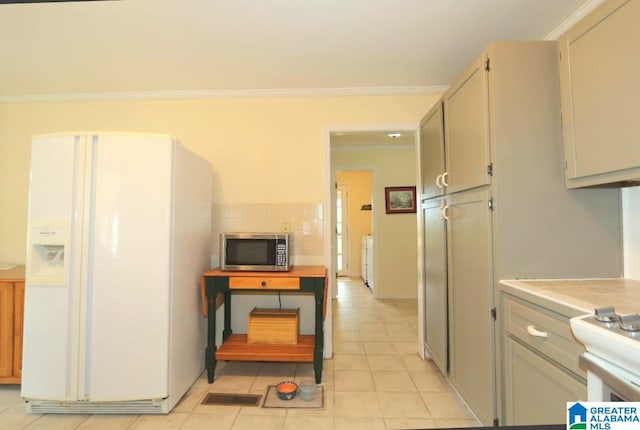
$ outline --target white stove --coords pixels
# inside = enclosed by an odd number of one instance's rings
[[[573,333],[578,340],[585,345],[586,351],[580,358],[580,363],[587,368],[588,401],[640,401],[640,314],[632,314],[618,315],[613,307],[595,308],[594,314],[572,318],[570,322]]]

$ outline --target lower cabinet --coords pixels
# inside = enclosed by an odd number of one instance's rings
[[[24,297],[24,268],[19,268],[15,271],[21,273],[16,277],[21,279],[5,279],[4,274],[0,273],[0,384],[19,384],[21,381],[22,359],[22,343],[23,321]]]
[[[505,425],[561,424],[566,422],[566,402],[586,399],[586,386],[584,382],[564,370],[542,355],[521,344],[508,336],[505,341],[504,355],[505,375]]]
[[[571,333],[569,318],[575,315],[566,315],[547,308],[540,303],[536,304],[502,292],[500,301],[502,326],[501,333],[502,346],[503,416],[505,425],[562,424],[566,422],[566,402],[587,400],[586,375],[578,365],[578,359],[584,350],[582,346],[575,341]]]

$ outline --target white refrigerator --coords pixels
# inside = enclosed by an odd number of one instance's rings
[[[189,151],[169,135],[107,132],[36,135],[32,141],[28,220],[22,387],[21,392],[28,411],[38,413],[168,413],[203,371],[206,333],[205,319],[201,316],[198,288],[200,275],[210,267],[212,174],[210,163]]]

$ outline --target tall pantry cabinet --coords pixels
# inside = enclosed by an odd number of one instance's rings
[[[425,290],[425,348],[482,424],[490,425],[501,415],[501,345],[495,325],[497,284],[500,279],[535,278],[618,277],[622,272],[621,223],[619,191],[611,189],[566,190],[564,185],[557,54],[555,42],[497,42],[489,45],[452,85],[421,123],[420,150],[423,250],[423,282]]]

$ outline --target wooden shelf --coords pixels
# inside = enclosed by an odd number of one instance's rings
[[[263,361],[286,362],[314,362],[314,355],[315,335],[300,335],[298,338],[298,343],[293,345],[271,344],[251,344],[247,343],[247,334],[232,334],[216,351],[215,356],[217,360],[234,361]]]

